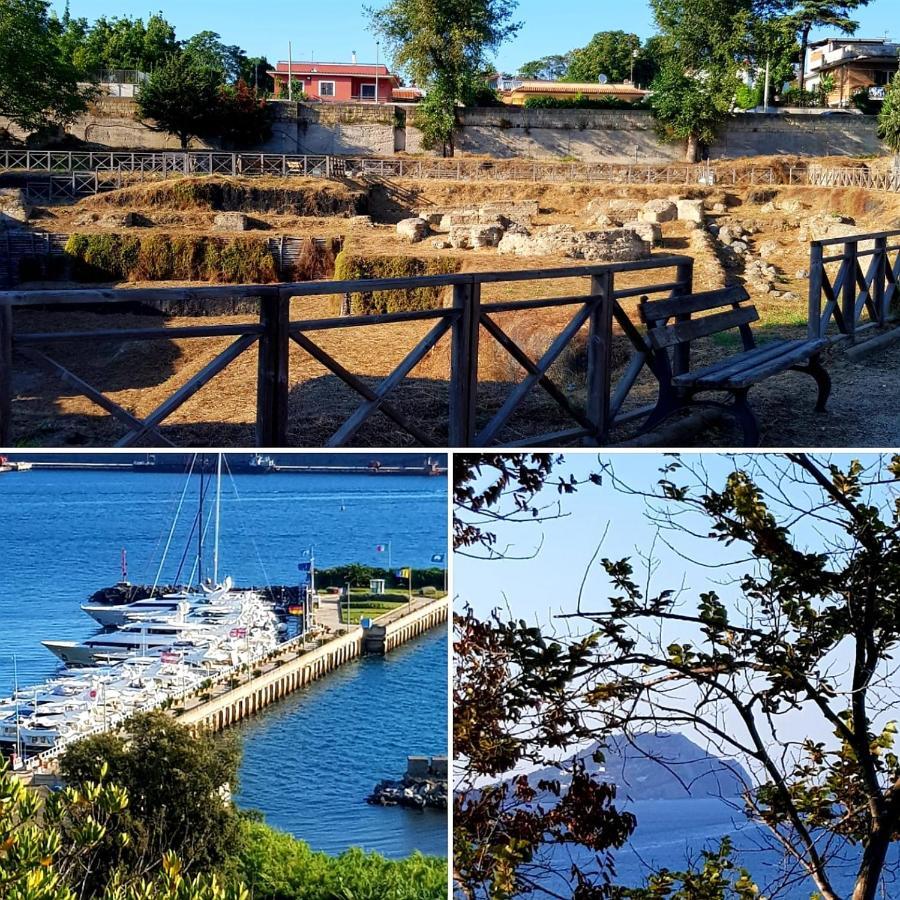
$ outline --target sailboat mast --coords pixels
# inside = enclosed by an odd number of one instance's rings
[[[206,460],[205,455],[201,455],[200,460],[200,489],[199,502],[198,525],[198,576],[199,584],[203,585],[203,542],[204,520],[203,508],[204,506],[204,472]]]
[[[223,453],[217,454],[217,475],[216,496],[215,519],[215,540],[214,547],[213,580],[214,586],[218,586],[219,550],[220,524],[221,479]]]

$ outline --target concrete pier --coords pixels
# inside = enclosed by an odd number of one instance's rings
[[[447,622],[449,617],[449,599],[416,598],[409,606],[396,610],[374,621],[369,629],[358,627],[332,638],[319,646],[304,648],[291,643],[258,663],[244,676],[228,674],[216,681],[208,682],[195,694],[180,701],[169,710],[180,722],[196,730],[219,731],[258,711],[318,679],[344,664],[369,653],[388,653],[429,630]]]

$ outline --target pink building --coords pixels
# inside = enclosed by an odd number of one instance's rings
[[[327,102],[375,102],[388,103],[392,101],[394,90],[400,87],[400,79],[383,64],[327,63],[296,61],[289,65],[288,61],[279,61],[274,69],[269,72],[275,83],[275,97],[288,98],[288,78],[294,82],[294,99],[301,99],[296,96],[298,85],[302,85],[302,91],[309,100]]]

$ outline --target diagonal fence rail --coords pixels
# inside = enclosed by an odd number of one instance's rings
[[[898,282],[900,275],[900,229],[811,241],[810,257],[809,300],[809,338],[853,339],[869,330],[884,327],[897,320]]]
[[[626,402],[645,367],[653,371],[653,356],[628,312],[626,301],[642,296],[682,296],[692,293],[693,259],[668,255],[642,261],[530,271],[468,273],[378,280],[214,287],[47,291],[11,291],[0,293],[0,446],[9,444],[13,422],[13,373],[22,360],[43,370],[107,412],[127,429],[116,446],[129,447],[151,438],[155,443],[172,444],[162,428],[171,415],[252,347],[257,353],[255,444],[264,447],[287,447],[290,391],[290,346],[298,346],[353,392],[360,402],[324,443],[330,447],[352,446],[361,428],[379,411],[421,446],[446,445],[429,435],[420,418],[394,404],[392,394],[439,343],[449,341],[448,399],[445,420],[448,445],[457,447],[507,445],[539,446],[578,441],[593,445],[608,444],[613,428],[649,415],[654,403],[626,409]],[[51,355],[55,345],[111,342],[124,346],[136,342],[229,337],[232,341],[150,412],[140,416],[118,403]],[[203,302],[255,298],[260,311],[256,321],[234,324],[58,330],[52,317],[78,304],[107,307],[181,299]],[[393,325],[420,321],[428,330],[375,387],[322,346],[320,335],[333,330]],[[379,314],[290,319],[291,299],[419,290],[423,288],[447,288],[453,297],[448,306]],[[484,341],[494,341],[525,373],[520,381],[511,384],[498,409],[487,415],[480,405],[479,350]],[[503,441],[505,428],[533,390],[540,388],[572,424],[553,433],[534,433],[515,441]],[[536,360],[508,331],[499,315],[526,316],[546,309],[564,309],[571,313],[565,325]],[[575,295],[513,300],[482,300],[482,287],[492,283],[518,284],[576,278],[586,280],[586,290]],[[578,405],[554,381],[549,370],[583,330],[586,334],[586,403]],[[52,319],[45,332],[15,329],[14,311],[37,307]],[[613,340],[617,333],[627,338],[632,353],[625,366],[613,365]],[[617,276],[630,276],[628,286],[617,284]]]

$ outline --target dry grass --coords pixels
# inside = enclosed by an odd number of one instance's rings
[[[828,211],[853,216],[862,230],[900,226],[900,198],[853,189],[823,190],[800,187],[733,189],[692,187],[689,194],[725,204],[721,225],[731,218],[759,229],[751,241],[754,248],[771,239],[780,245],[772,261],[780,271],[779,289],[796,293],[797,301],[753,296],[760,311],[762,336],[801,335],[806,327],[806,281],[796,273],[808,266],[808,246],[796,240],[799,226],[808,216]],[[54,347],[51,353],[139,417],[146,415],[229,344],[228,338],[163,341],[117,348],[99,343],[86,355],[76,347]],[[390,219],[425,205],[462,205],[487,200],[538,198],[543,222],[581,222],[585,205],[596,197],[633,197],[638,200],[686,194],[673,186],[629,187],[617,185],[428,182],[375,185],[368,200],[375,215]],[[30,444],[71,445],[113,443],[125,430],[85,399],[59,387],[59,383],[30,369],[16,375],[15,440]],[[251,443],[255,413],[256,351],[251,349],[172,415],[164,426],[168,437],[184,445]],[[291,352],[290,442],[296,446],[315,446],[323,444],[362,399],[295,345]],[[356,375],[374,386],[394,369],[431,326],[428,322],[317,332],[315,341]],[[390,397],[400,413],[416,420],[437,444],[445,441],[449,347],[446,337]],[[266,214],[268,228],[318,236],[349,235],[354,254],[406,254],[425,259],[452,255],[423,244],[411,246],[399,239],[391,226],[350,226],[345,218]],[[484,331],[479,350],[479,417],[483,424],[524,372]],[[574,312],[572,307],[496,315],[497,322],[534,360],[540,357]],[[665,226],[666,241],[659,252],[694,255],[696,288],[718,287],[742,276],[711,248],[697,243],[685,225]],[[483,302],[579,294],[588,290],[586,279],[576,278],[485,284]],[[538,388],[510,423],[504,437],[508,440],[572,424]],[[146,317],[69,312],[65,318],[28,312],[16,322],[21,330],[113,326],[147,322]],[[576,260],[553,258],[520,259],[485,250],[465,253],[464,271],[504,271],[578,266]],[[551,371],[551,376],[575,405],[584,405],[584,329]],[[415,441],[379,413],[356,435],[355,444],[411,446]],[[212,212],[158,206],[148,212],[156,223],[166,216],[185,216],[185,233],[207,231]],[[337,315],[339,297],[294,299],[291,314],[295,319]],[[734,349],[727,340],[698,342],[694,356],[698,363]],[[800,213],[785,213],[763,205],[774,197],[775,203],[798,199],[805,207]],[[631,351],[621,334],[614,347],[614,362],[624,366]],[[652,397],[653,385],[644,378],[635,391],[634,402]],[[247,321],[253,317],[221,315],[207,318],[208,323]],[[169,327],[197,323],[194,318],[173,316],[164,320]],[[621,276],[619,285],[636,285],[648,275]],[[772,160],[751,160],[745,165],[768,165]],[[659,281],[669,280],[669,272],[659,272]],[[53,214],[72,216],[59,208]]]

